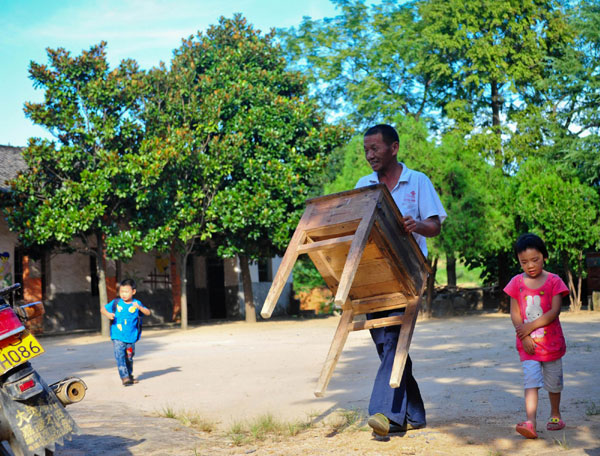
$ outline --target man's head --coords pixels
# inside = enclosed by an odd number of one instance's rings
[[[397,154],[399,146],[399,138],[395,129],[389,125],[383,124],[379,124],[368,129],[364,135],[364,145],[365,157],[374,171],[379,173],[389,171],[397,162]]]
[[[386,145],[390,146],[394,143],[399,143],[399,137],[397,132],[392,126],[385,124],[379,124],[369,128],[364,134],[364,137],[380,134],[382,138]]]

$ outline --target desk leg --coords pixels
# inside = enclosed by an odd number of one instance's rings
[[[400,385],[408,353],[408,349],[411,341],[421,301],[421,297],[413,299],[406,307],[403,323],[401,327],[395,354],[394,361],[390,378],[390,387],[394,388],[398,388]]]
[[[354,314],[352,309],[346,309],[343,312],[327,356],[327,357],[317,384],[317,387],[314,393],[316,397],[322,397],[327,387],[343,348],[352,324]]]

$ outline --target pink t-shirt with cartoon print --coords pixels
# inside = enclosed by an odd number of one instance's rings
[[[557,295],[568,295],[568,289],[560,277],[555,274],[549,273],[547,279],[543,285],[536,289],[531,289],[526,286],[523,279],[524,273],[514,276],[504,289],[505,293],[517,300],[523,322],[527,323],[538,318],[551,309],[552,305],[552,298]],[[520,360],[553,361],[562,357],[566,351],[566,344],[558,316],[549,325],[536,329],[530,334],[536,345],[534,356],[525,352],[521,341],[517,335],[516,346],[520,356]]]

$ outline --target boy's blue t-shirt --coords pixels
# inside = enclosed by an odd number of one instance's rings
[[[134,343],[138,341],[141,333],[141,321],[142,315],[140,315],[139,309],[133,305],[135,303],[140,306],[145,308],[139,300],[133,299],[131,303],[127,304],[121,298],[117,298],[105,305],[107,311],[115,314],[115,318],[111,321],[110,333],[111,339],[119,340],[126,343]]]

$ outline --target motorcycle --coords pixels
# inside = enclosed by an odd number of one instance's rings
[[[78,427],[65,408],[66,405],[78,402],[84,398],[87,387],[81,379],[74,377],[66,378],[50,385],[46,383],[31,365],[30,360],[44,353],[44,349],[35,337],[25,327],[24,322],[44,314],[43,303],[39,302],[17,306],[15,299],[4,299],[20,288],[20,284],[15,284],[9,287],[0,289],[0,456],[49,456],[54,454],[56,444],[63,444],[65,438],[70,440],[72,435],[79,432]]]

